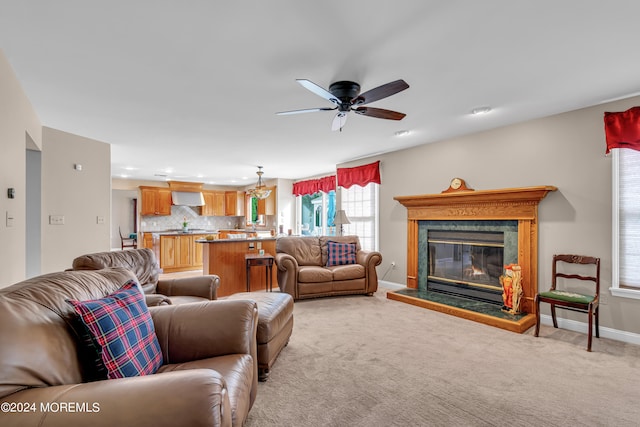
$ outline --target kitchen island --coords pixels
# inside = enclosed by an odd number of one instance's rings
[[[153,250],[160,265],[164,273],[169,273],[185,271],[198,270],[203,267],[203,257],[202,246],[195,243],[197,240],[202,239],[213,233],[213,231],[201,230],[190,230],[186,232],[175,230],[168,230],[156,232],[142,232],[142,241],[143,247],[147,247]]]
[[[217,293],[218,296],[226,296],[246,291],[246,271],[245,254],[258,254],[261,249],[265,252],[275,256],[276,237],[254,237],[246,238],[216,239],[212,240],[198,239],[195,243],[203,246],[203,274],[214,274],[220,276],[220,286]],[[264,269],[258,268],[251,268],[249,280],[251,291],[258,291],[267,289],[267,282]],[[274,267],[271,279],[275,286],[277,282],[277,273]]]

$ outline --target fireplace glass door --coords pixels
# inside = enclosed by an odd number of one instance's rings
[[[454,293],[498,303],[502,302],[502,288],[498,279],[503,272],[504,260],[504,237],[502,232],[430,230],[428,234],[428,289],[438,291]]]

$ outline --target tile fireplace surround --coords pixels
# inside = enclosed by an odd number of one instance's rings
[[[420,262],[426,262],[425,243],[419,240],[425,233],[419,230],[424,227],[424,221],[511,221],[517,221],[517,263],[521,266],[523,279],[523,296],[520,309],[525,315],[497,317],[411,296],[406,293],[390,291],[386,294],[388,298],[465,318],[515,332],[522,333],[535,324],[535,310],[534,297],[537,292],[538,238],[538,205],[548,192],[558,190],[554,185],[490,190],[471,190],[447,191],[440,194],[433,194],[409,196],[400,196],[393,198],[407,208],[407,289],[423,289],[426,285],[418,282],[426,280],[419,273]]]

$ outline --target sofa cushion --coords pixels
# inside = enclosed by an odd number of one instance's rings
[[[354,264],[356,263],[356,246],[352,243],[342,243],[331,241],[327,241],[327,266],[332,266]]]
[[[329,267],[333,274],[333,281],[339,281],[356,279],[365,278],[365,269],[363,265],[357,264],[351,264],[349,265],[345,265]]]
[[[323,267],[313,266],[303,266],[299,268],[298,275],[298,282],[304,283],[308,283],[331,282],[333,279],[333,274],[331,270],[327,268]]]
[[[300,266],[323,266],[327,263],[324,261],[319,238],[314,236],[306,236],[302,237],[282,237],[276,240],[276,253],[286,253],[294,257]]]
[[[102,361],[107,370],[107,378],[118,378],[152,374],[156,372],[163,362],[161,350],[155,332],[154,326],[143,296],[134,280],[130,280],[117,291],[100,299],[84,301],[68,300],[78,314],[98,345]]]
[[[137,278],[145,293],[154,293],[159,277],[161,271],[153,251],[147,247],[142,249],[102,252],[83,255],[74,259],[72,265],[72,270],[98,270],[110,267],[122,267],[132,271]]]

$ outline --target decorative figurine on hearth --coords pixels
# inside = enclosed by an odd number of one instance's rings
[[[503,306],[502,310],[511,314],[519,314],[520,303],[523,291],[522,290],[522,284],[521,267],[516,264],[510,264],[505,267],[505,271],[503,275],[499,277],[500,283],[503,288]]]

